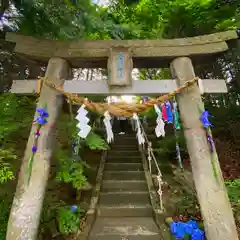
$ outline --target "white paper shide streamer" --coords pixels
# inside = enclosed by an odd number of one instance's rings
[[[165,124],[162,118],[162,113],[159,107],[155,104],[154,107],[155,111],[158,116],[156,120],[157,125],[155,129],[156,136],[158,137],[162,136],[163,138],[165,135]]]
[[[104,123],[107,136],[107,142],[109,143],[113,142],[114,138],[113,132],[112,130],[112,126],[110,120],[111,122],[111,117],[108,111],[107,110],[104,114],[104,119],[103,121]]]
[[[77,119],[79,123],[78,122],[77,126],[80,130],[78,134],[78,136],[84,139],[87,137],[91,130],[91,126],[88,125],[89,119],[86,115],[88,114],[88,112],[85,108],[85,107],[84,103],[79,109],[77,112],[78,114],[77,113],[76,119]]]
[[[141,132],[140,121],[138,116],[135,112],[133,115],[133,119],[135,120],[136,124],[137,137],[139,145],[143,144],[145,143],[145,139],[144,139],[142,131]]]
[[[199,78],[198,81],[198,85],[201,96],[202,95],[204,94],[204,87],[202,79]]]

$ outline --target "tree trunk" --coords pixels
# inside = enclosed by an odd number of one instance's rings
[[[6,240],[33,240],[37,238],[37,235],[41,212],[46,187],[49,175],[51,157],[52,157],[55,140],[56,130],[56,122],[59,116],[63,100],[62,95],[45,85],[43,85],[39,101],[38,107],[44,107],[47,103],[47,110],[49,114],[47,125],[42,127],[40,134],[41,134],[38,141],[38,149],[35,155],[29,185],[27,183],[27,168],[28,160],[31,154],[31,149],[33,144],[36,128],[33,124],[30,134],[22,163],[21,170],[19,176],[18,183],[8,223],[7,235]],[[51,58],[49,61],[45,77],[54,84],[59,85],[63,85],[63,79],[68,78],[69,70],[68,64],[65,60],[57,58]]]
[[[234,219],[231,207],[224,184],[218,160],[217,154],[215,154],[215,160],[219,177],[216,178],[211,161],[211,155],[205,133],[201,127],[199,107],[199,103],[201,103],[201,96],[196,83],[194,86],[180,94],[178,98],[181,118],[184,126],[184,132],[190,157],[194,181],[203,217],[207,240],[238,240],[238,236]],[[193,79],[195,75],[191,60],[186,57],[181,57],[174,60],[171,64],[171,68],[173,75],[177,80],[178,85],[181,85],[188,80]]]

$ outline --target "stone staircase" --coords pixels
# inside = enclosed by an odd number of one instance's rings
[[[124,135],[116,135],[114,144],[108,153],[105,165],[101,187],[96,220],[90,232],[88,240],[159,240],[162,239],[157,226],[153,219],[153,212],[144,171],[142,162],[136,139],[134,134],[128,134]]]

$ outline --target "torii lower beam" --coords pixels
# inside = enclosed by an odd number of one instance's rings
[[[151,95],[155,95],[168,93],[173,91],[177,89],[177,85],[175,80],[150,80],[132,81],[132,85],[124,87],[109,87],[106,80],[90,81],[66,80],[64,84],[64,90],[69,93],[85,95],[144,95],[146,94]],[[24,94],[34,94],[38,92],[38,80],[17,80],[13,82],[12,87],[10,91],[11,93]],[[227,88],[225,80],[219,79],[203,79],[203,89],[205,93],[227,93]]]

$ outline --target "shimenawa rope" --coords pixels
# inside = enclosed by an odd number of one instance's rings
[[[39,78],[39,80],[49,87],[56,90],[64,95],[74,104],[80,104],[78,105],[84,104],[88,110],[97,112],[101,114],[105,114],[103,113],[107,111],[112,115],[117,116],[132,117],[134,112],[135,113],[139,113],[144,111],[154,106],[154,104],[160,104],[167,100],[171,99],[173,97],[177,94],[181,92],[185,89],[188,88],[193,85],[197,82],[199,78],[198,77],[194,77],[193,79],[186,82],[181,86],[174,91],[170,93],[160,96],[155,99],[152,99],[144,103],[138,104],[134,103],[130,104],[126,103],[97,103],[87,100],[86,98],[80,97],[76,94],[72,94],[65,91],[64,91],[63,87],[57,86],[53,84],[46,78]]]

